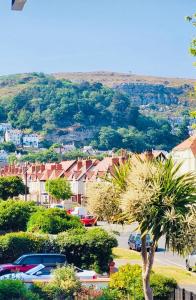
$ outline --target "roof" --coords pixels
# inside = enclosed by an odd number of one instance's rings
[[[190,137],[178,145],[172,150],[175,151],[181,151],[188,150],[188,149],[192,151],[193,155],[196,156],[196,135],[194,135]]]

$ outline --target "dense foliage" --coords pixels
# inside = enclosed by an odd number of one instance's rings
[[[25,194],[25,186],[21,178],[17,176],[8,176],[6,177],[0,177],[0,199],[7,200],[8,198],[12,198],[17,196]]]
[[[92,133],[89,137],[77,140],[79,145],[93,143],[91,144],[101,149],[124,148],[139,152],[149,148],[159,148],[170,149],[181,140],[178,134],[172,134],[172,129],[167,121],[144,116],[139,110],[137,103],[132,95],[110,88],[104,86],[100,83],[91,83],[86,82],[78,83],[73,83],[63,80],[56,80],[52,77],[41,74],[36,74],[36,79],[34,84],[26,85],[26,89],[22,89],[19,93],[3,103],[0,107],[0,121],[5,119],[10,122],[15,128],[26,129],[43,133],[51,140],[57,139],[63,135],[69,134],[71,128],[82,134],[85,130]],[[33,79],[30,73],[28,78]]]
[[[71,186],[69,181],[65,178],[58,178],[54,179],[51,179],[46,181],[46,190],[50,196],[51,195],[54,199],[59,200],[65,200],[69,199],[72,195]]]
[[[117,246],[117,240],[111,235],[102,229],[96,228],[88,230],[83,228],[79,229],[73,229],[55,236],[47,235],[42,235],[34,233],[26,233],[22,232],[16,233],[9,233],[3,236],[0,236],[0,251],[1,255],[0,259],[0,263],[4,263],[12,261],[24,254],[33,252],[42,253],[46,252],[61,253],[66,255],[68,263],[87,269],[92,268],[102,272],[108,271],[108,264],[112,256],[112,248]]]
[[[66,211],[56,208],[50,208],[46,209],[42,208],[43,209],[40,209],[36,212],[32,214],[27,225],[27,230],[30,232],[35,232],[44,233],[55,234],[71,229],[76,228],[80,228],[83,226],[78,218],[67,214]]]
[[[27,226],[27,223],[29,219],[31,214],[36,211],[37,208],[34,202],[16,201],[12,200],[8,200],[6,201],[0,201],[0,231],[2,232],[21,231],[25,231]]]
[[[29,290],[25,284],[19,280],[15,280],[8,279],[4,280],[1,280],[0,283],[0,299],[3,300],[11,299],[14,300],[20,299],[21,300],[41,300],[38,295],[37,295]]]
[[[120,267],[118,272],[111,276],[110,288],[118,291],[122,293],[121,298],[118,299],[127,299],[127,295],[131,296],[135,296],[135,300],[143,300],[144,296],[142,286],[142,271],[140,265],[131,265],[127,264],[127,265]],[[154,299],[161,300],[167,300],[170,295],[173,291],[177,284],[175,280],[152,272],[150,283],[154,293]]]

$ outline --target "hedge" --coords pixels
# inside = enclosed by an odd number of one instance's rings
[[[24,254],[31,253],[52,252],[58,252],[59,250],[58,246],[56,244],[54,239],[47,235],[40,235],[29,233],[21,232],[17,232],[19,233],[9,233],[0,237],[0,263],[5,263],[14,261],[22,255]]]
[[[4,263],[13,261],[25,253],[35,253],[46,252],[61,253],[66,255],[68,263],[73,264],[78,267],[85,268],[92,268],[102,272],[108,271],[108,264],[112,255],[112,248],[117,246],[117,240],[112,235],[108,234],[104,229],[94,228],[87,230],[82,228],[78,229],[70,230],[55,236],[49,235],[39,235],[32,233],[26,233],[22,232],[18,233],[9,233],[3,236],[0,236],[0,263]]]

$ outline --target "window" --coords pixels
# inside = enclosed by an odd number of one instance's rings
[[[54,263],[52,264],[57,263],[64,263],[65,261],[65,257],[61,256],[44,256],[43,259],[43,264],[48,263]]]
[[[37,272],[38,273],[41,275],[50,275],[51,274],[51,270],[54,268],[47,266],[49,267],[46,267]]]
[[[39,256],[29,256],[31,257],[27,257],[22,260],[21,259],[21,264],[31,265],[32,263],[32,265],[36,264],[34,265],[41,264],[41,257]]]

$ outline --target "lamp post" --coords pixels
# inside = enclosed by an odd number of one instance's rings
[[[23,8],[27,0],[12,0],[12,10],[14,10],[21,11]]]
[[[28,165],[26,161],[25,164],[24,172],[25,180],[25,201],[27,201],[27,194],[28,190],[27,183],[27,177]]]

